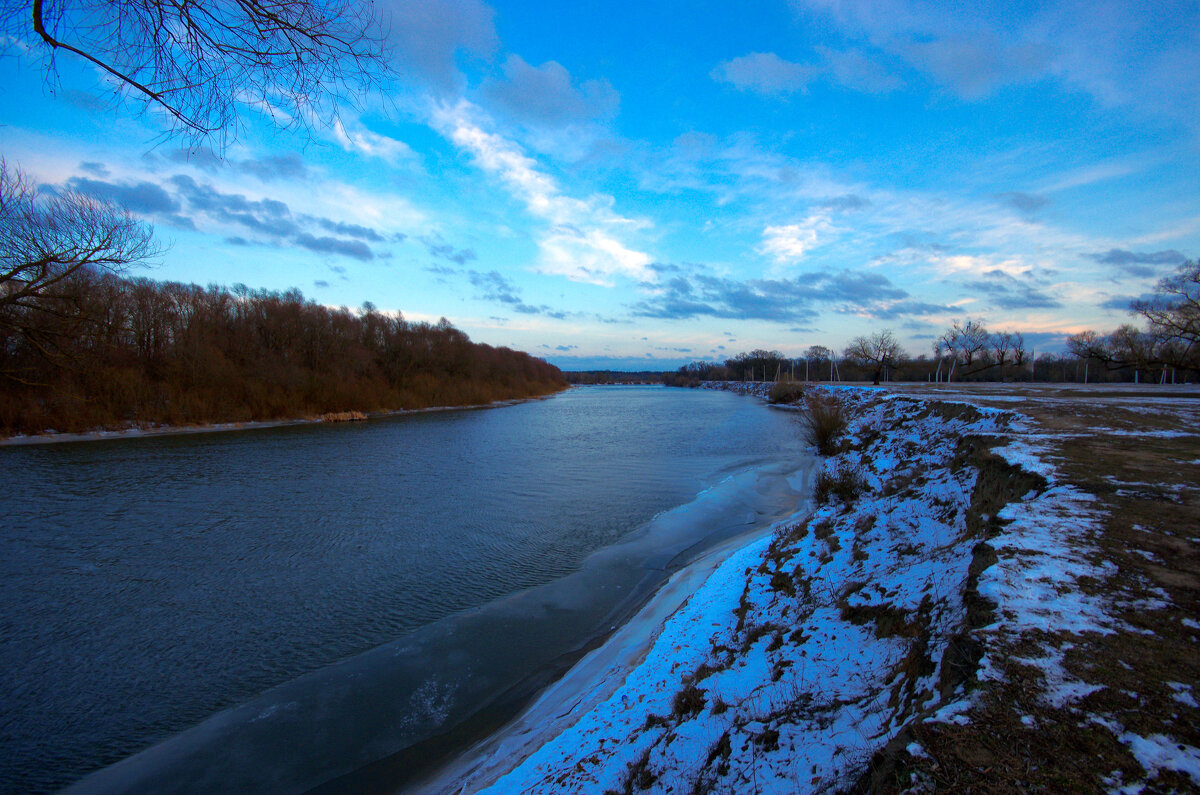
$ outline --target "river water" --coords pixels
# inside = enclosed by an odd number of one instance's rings
[[[504,720],[638,605],[674,570],[707,547],[788,514],[798,505],[803,448],[793,416],[729,393],[654,387],[586,387],[543,400],[490,410],[409,415],[357,424],[283,427],[237,432],[0,448],[0,472],[7,486],[0,519],[0,791],[49,792],[74,783],[82,791],[386,791]]]

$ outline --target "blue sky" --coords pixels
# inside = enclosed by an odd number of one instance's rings
[[[1184,259],[1200,256],[1200,5],[1192,2],[918,4],[896,0],[557,3],[462,0],[384,1],[398,76],[385,90],[346,105],[339,123],[305,136],[276,128],[249,110],[245,130],[220,156],[161,138],[158,118],[107,96],[92,71],[62,55],[53,82],[15,40],[0,60],[0,152],[40,182],[111,197],[152,223],[170,249],[144,275],[158,279],[299,290],[321,303],[358,307],[365,301],[420,321],[446,317],[476,340],[529,351],[565,368],[665,369],[763,347],[796,356],[813,343],[840,349],[854,336],[888,327],[917,355],[955,319],[980,318],[991,328],[1021,330],[1036,350],[1057,348],[1066,333],[1127,322],[1126,306]]]

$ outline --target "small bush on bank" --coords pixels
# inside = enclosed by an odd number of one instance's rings
[[[683,689],[677,692],[673,698],[672,705],[672,716],[678,720],[685,719],[697,714],[705,707],[706,701],[703,690],[698,689],[693,682],[688,682]]]
[[[801,383],[793,382],[780,382],[774,383],[768,395],[768,402],[772,404],[787,404],[796,403],[804,397],[804,388]]]
[[[815,485],[814,496],[817,504],[825,504],[836,499],[848,505],[852,504],[862,493],[866,488],[866,481],[857,468],[848,466],[838,466],[833,473],[825,470],[818,474]]]
[[[826,456],[832,455],[837,452],[838,444],[848,425],[845,407],[841,402],[831,398],[822,398],[814,395],[810,395],[805,398],[806,411],[803,416],[806,440],[817,448],[819,454]]]

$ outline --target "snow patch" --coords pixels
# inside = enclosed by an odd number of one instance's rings
[[[1120,736],[1121,741],[1129,747],[1132,754],[1147,772],[1153,774],[1161,770],[1171,770],[1188,775],[1196,786],[1200,786],[1200,749],[1179,743],[1165,735],[1157,734],[1143,737],[1133,733],[1126,733]]]

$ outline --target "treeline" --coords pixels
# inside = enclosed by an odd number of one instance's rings
[[[79,269],[36,296],[38,301],[0,301],[0,433],[5,435],[134,425],[229,422],[317,416],[327,413],[468,405],[548,394],[567,386],[558,368],[522,352],[475,343],[444,319],[436,324],[408,321],[365,304],[360,311],[330,308],[306,299],[298,290],[280,292],[128,279],[100,270]]]
[[[922,381],[934,382],[993,381],[1033,381],[1057,383],[1170,382],[1200,377],[1200,261],[1184,262],[1175,273],[1160,280],[1153,297],[1135,302],[1130,311],[1145,320],[1145,329],[1128,323],[1105,335],[1090,330],[1067,338],[1067,353],[1044,352],[1038,355],[1028,349],[1021,331],[989,330],[981,320],[956,321],[932,343],[933,356],[912,356],[905,352],[892,332],[887,329],[854,338],[839,355],[827,347],[813,344],[800,357],[787,357],[778,351],[756,350],[719,362],[694,362],[664,377],[665,384],[679,386],[696,386],[702,381]]]
[[[885,370],[880,371],[880,381],[929,382],[946,381],[952,377],[953,382],[1005,382],[1032,381],[1057,383],[1134,381],[1134,374],[1106,370],[1095,361],[1090,363],[1073,355],[1047,352],[1028,357],[1018,366],[1009,356],[1001,366],[994,354],[978,357],[971,368],[958,367],[952,374],[949,357],[911,356],[901,350]],[[698,386],[702,381],[873,382],[877,369],[840,355],[817,357],[788,357],[776,350],[768,358],[752,351],[738,356],[759,360],[762,364],[748,365],[736,358],[720,362],[695,362],[663,376],[664,383],[671,386]],[[1151,380],[1144,372],[1141,380]]]
[[[664,377],[672,374],[656,371],[638,371],[634,372],[599,370],[595,371],[567,371],[563,373],[568,383],[574,385],[659,384],[663,383]]]
[[[1152,297],[1134,302],[1131,310],[1145,320],[1144,329],[1127,323],[1106,334],[1088,330],[1068,338],[1068,348],[1076,358],[1098,363],[1109,373],[1126,380],[1135,379],[1166,380],[1168,373],[1173,381],[1179,373],[1200,375],[1200,259],[1183,263],[1175,273],[1160,280]]]
[[[957,367],[952,373],[950,357],[912,356],[899,349],[885,359],[885,363],[837,354],[824,347],[819,353],[789,357],[778,351],[752,351],[721,362],[694,362],[664,376],[664,383],[673,386],[697,386],[703,381],[836,382],[872,382],[878,377],[880,381],[945,381],[952,375],[953,381],[989,381],[1072,380],[1073,370],[1065,364],[1067,358],[1048,353],[1039,355],[1036,363],[1028,357],[1017,365],[1009,355],[1002,364],[991,354],[977,357],[970,368]]]

